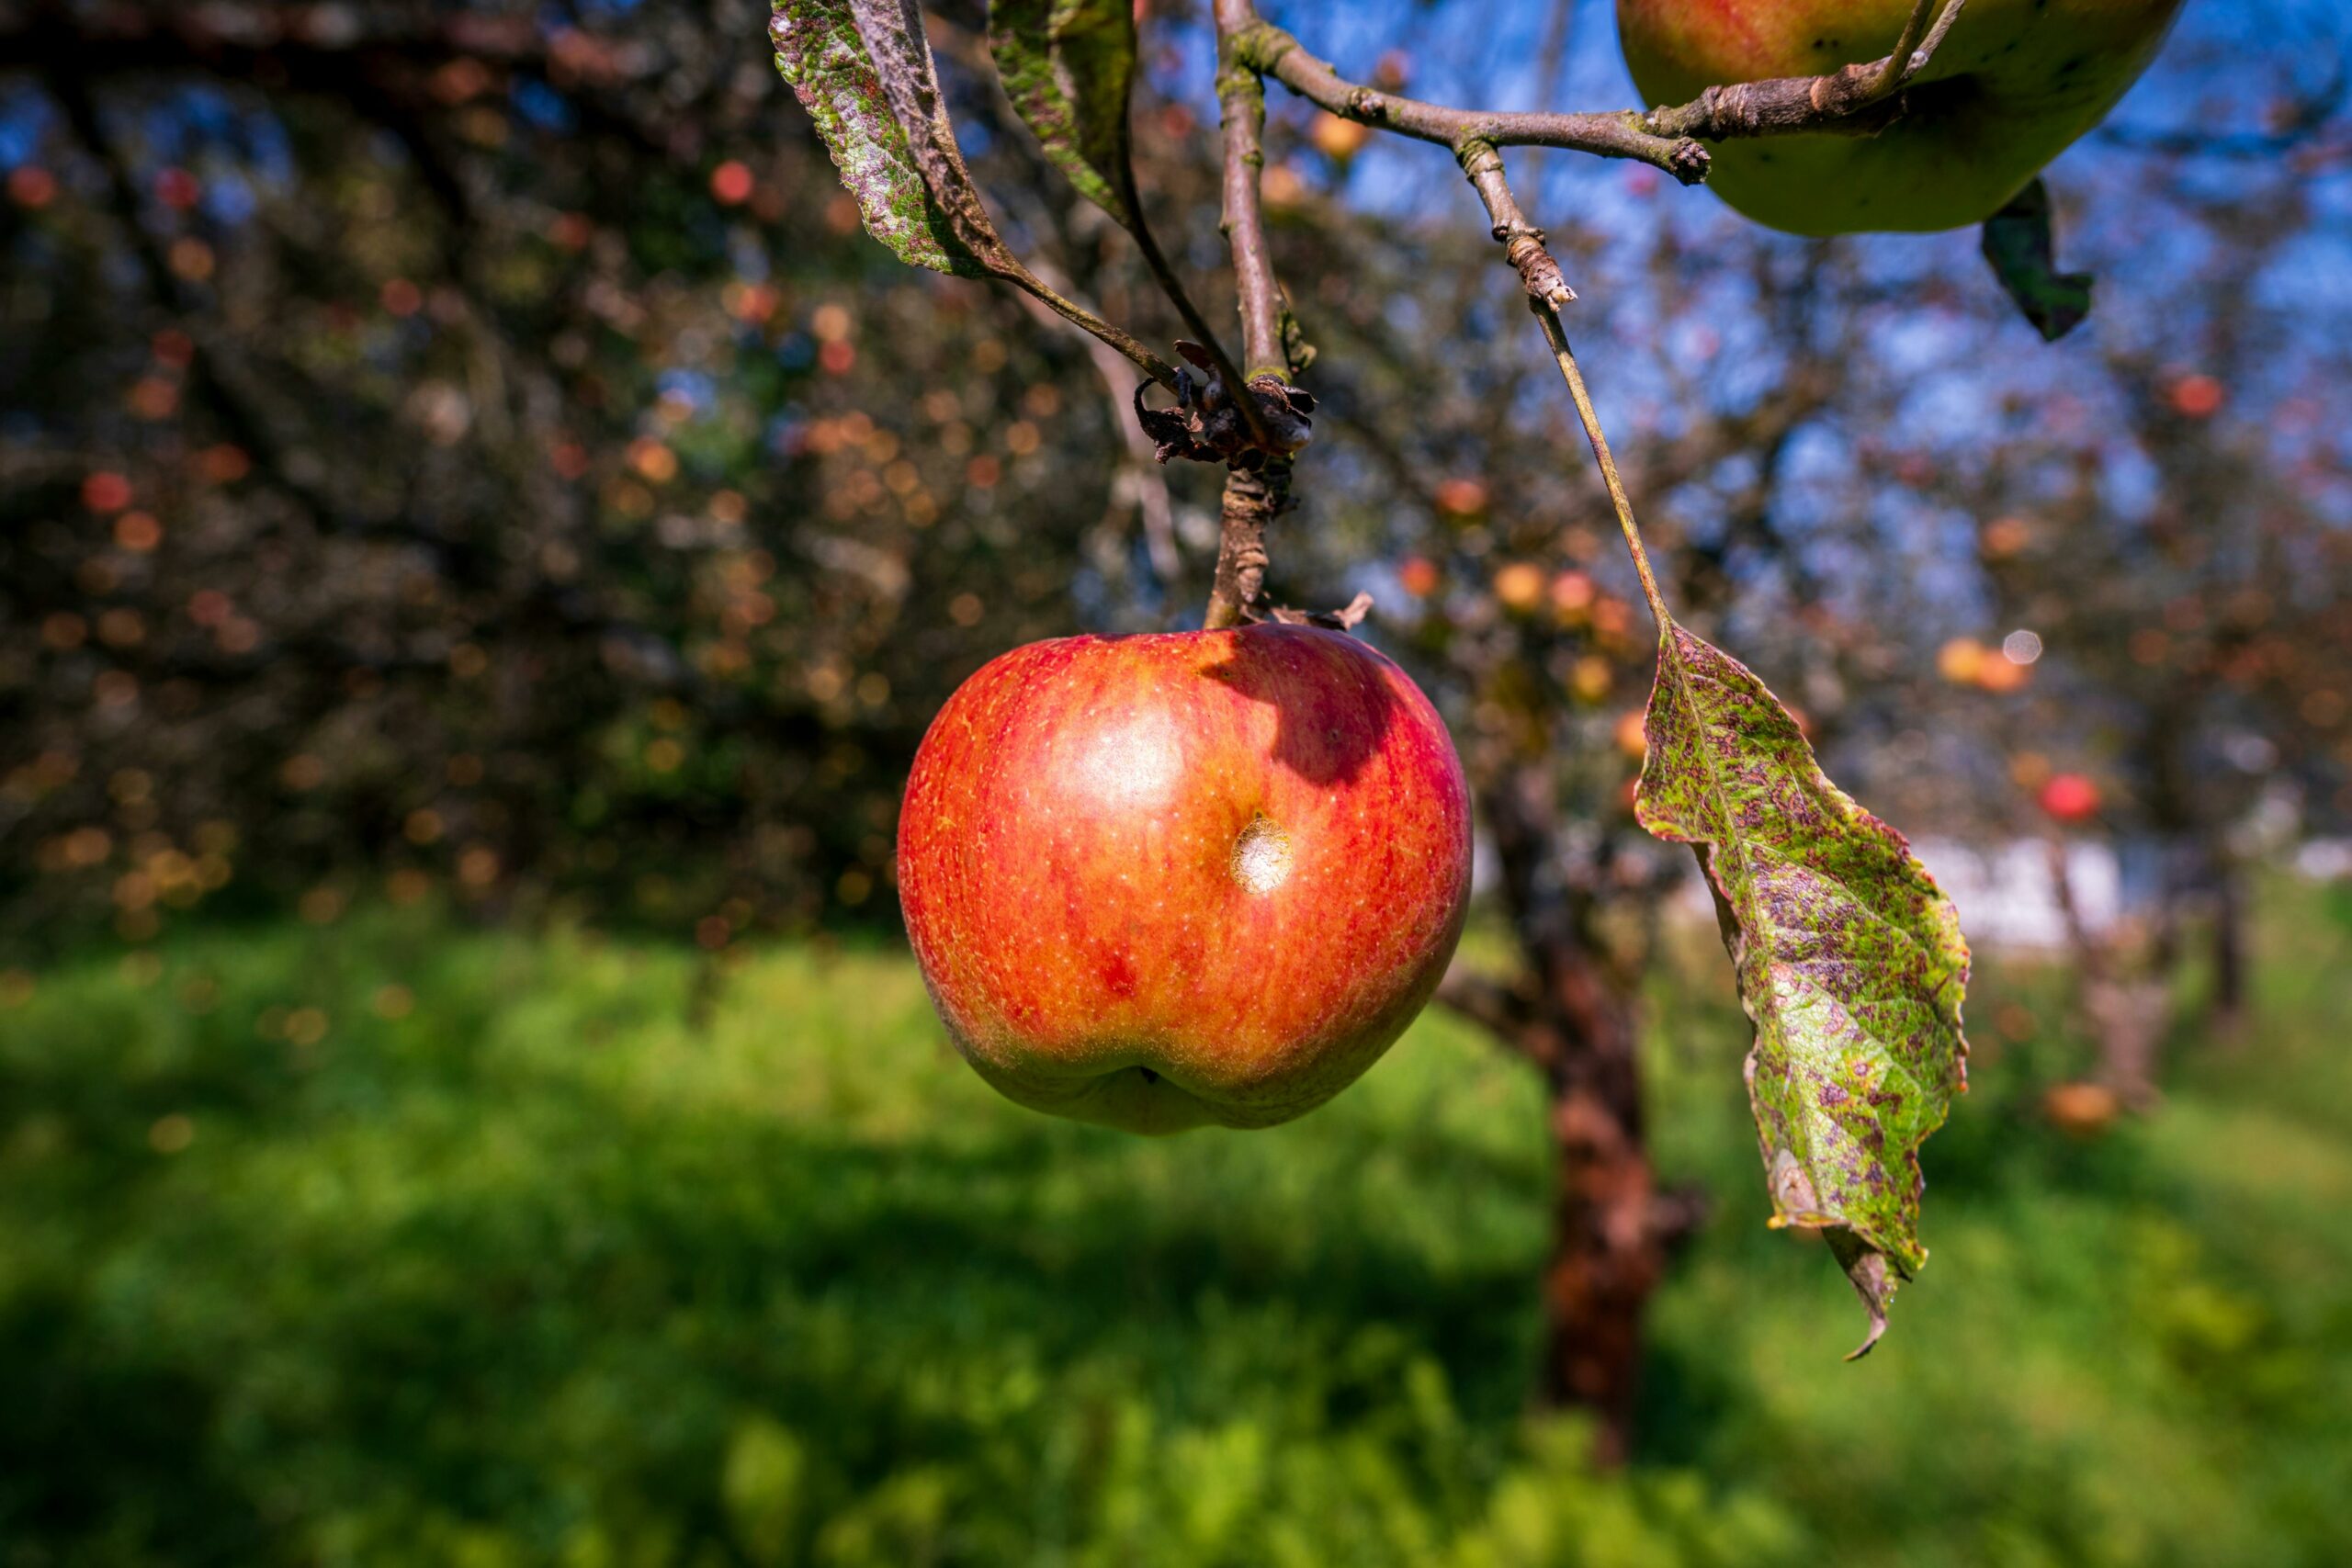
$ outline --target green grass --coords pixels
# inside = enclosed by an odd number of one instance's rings
[[[2307,892],[2273,908],[2254,1032],[2235,1050],[2180,1041],[2163,1111],[2087,1145],[2058,1137],[2033,1112],[2041,1087],[2078,1064],[2046,974],[1991,974],[1973,1016],[2011,998],[2040,1011],[2035,1040],[1995,1053],[1982,1026],[1974,1089],[1928,1151],[1930,1264],[1873,1358],[1845,1366],[1860,1313],[1819,1246],[1769,1232],[1736,1070],[1745,1031],[1720,981],[1662,985],[1650,1064],[1661,1165],[1713,1191],[1713,1217],[1657,1301],[1640,1458],[1626,1474],[1595,1474],[1576,1424],[1526,1416],[1546,1185],[1541,1101],[1527,1073],[1446,1019],[1427,1018],[1367,1081],[1301,1123],[1145,1142],[1033,1117],[994,1098],[944,1045],[909,963],[888,951],[768,951],[731,971],[695,1027],[697,962],[686,952],[582,937],[469,931],[417,913],[193,933],[153,955],[95,954],[49,971],[0,1018],[0,1564],[174,1563],[1460,1564],[2341,1564],[2352,1550],[2352,1066],[2347,930]]]

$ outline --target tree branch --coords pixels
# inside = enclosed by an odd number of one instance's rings
[[[1214,0],[1219,48],[1218,95],[1222,114],[1223,163],[1222,227],[1232,256],[1242,331],[1246,384],[1230,390],[1270,456],[1255,468],[1229,468],[1222,502],[1219,549],[1204,627],[1212,630],[1238,626],[1262,615],[1266,525],[1289,507],[1292,461],[1263,442],[1258,396],[1261,381],[1271,398],[1283,399],[1291,371],[1282,333],[1281,294],[1266,241],[1260,187],[1262,164],[1263,84],[1256,70],[1242,59],[1236,41],[1259,23],[1251,0]]]
[[[1256,19],[1228,37],[1227,55],[1275,80],[1334,115],[1455,150],[1473,144],[1561,148],[1650,163],[1689,186],[1705,180],[1709,157],[1700,141],[1801,133],[1875,136],[1905,110],[1898,90],[1923,70],[1965,4],[1964,0],[1917,0],[1894,53],[1824,75],[1711,86],[1689,103],[1640,112],[1566,113],[1462,109],[1391,95],[1347,80],[1282,28]]]
[[[1702,181],[1709,163],[1704,150],[1685,135],[1653,131],[1634,112],[1567,113],[1464,110],[1387,94],[1346,80],[1282,28],[1256,19],[1228,40],[1228,56],[1282,82],[1286,87],[1337,116],[1453,149],[1470,140],[1495,144],[1561,147],[1601,155],[1636,159],[1661,168],[1686,185]],[[1227,7],[1219,0],[1220,17]]]
[[[1876,135],[1901,116],[1905,107],[1898,92],[1924,69],[1961,13],[1966,0],[1946,0],[1941,12],[1921,35],[1913,32],[1938,0],[1917,0],[1903,38],[1918,39],[1915,49],[1899,42],[1896,51],[1874,62],[1852,63],[1828,74],[1709,86],[1687,104],[1655,108],[1636,118],[1641,129],[1655,136],[1676,136],[1714,141],[1799,134]]]
[[[1219,42],[1218,97],[1222,112],[1223,171],[1222,228],[1231,252],[1244,337],[1243,358],[1247,378],[1268,373],[1288,378],[1280,325],[1281,298],[1265,238],[1260,186],[1262,164],[1263,86],[1257,68],[1245,57],[1238,41],[1253,28],[1262,28],[1250,0],[1216,0],[1215,12]]]
[[[1229,468],[1222,498],[1219,549],[1204,629],[1234,627],[1266,616],[1263,580],[1269,564],[1263,538],[1268,523],[1290,508],[1291,459],[1279,457],[1255,469]]]

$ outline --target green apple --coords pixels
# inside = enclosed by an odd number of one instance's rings
[[[1876,136],[1796,134],[1714,142],[1709,184],[1733,209],[1770,227],[1813,236],[1870,231],[1933,231],[1979,223],[2001,209],[2058,153],[2098,123],[2153,59],[2181,0],[1971,0],[1920,74],[1905,89],[1902,116]],[[1712,85],[1825,74],[1890,53],[1912,8],[1912,0],[1618,0],[1623,51],[1637,88],[1652,106],[1686,102]]]

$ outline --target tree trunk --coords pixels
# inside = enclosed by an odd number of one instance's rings
[[[2245,1021],[2247,969],[2243,874],[2238,864],[2227,858],[2219,858],[2214,868],[2215,889],[2212,932],[2214,976],[2212,999],[2212,1027],[2216,1040],[2233,1045],[2243,1039]]]
[[[1598,1418],[1597,1458],[1619,1465],[1629,1456],[1640,1371],[1644,1312],[1663,1271],[1666,1241],[1645,1146],[1636,1055],[1636,1017],[1631,998],[1617,995],[1582,954],[1572,950],[1546,953],[1540,1011],[1563,1047],[1546,1067],[1549,1128],[1555,1149],[1553,1244],[1543,1279],[1544,1326],[1538,1399],[1544,1406],[1589,1409]]]
[[[1638,966],[1611,962],[1596,929],[1597,896],[1561,884],[1548,779],[1532,768],[1486,792],[1483,801],[1524,967],[1509,987],[1466,975],[1450,976],[1440,997],[1528,1060],[1544,1077],[1555,1156],[1552,1242],[1542,1279],[1544,1335],[1535,1399],[1540,1407],[1589,1410],[1598,1420],[1597,1456],[1603,1464],[1622,1464],[1630,1453],[1640,1371],[1643,1314],[1672,1246],[1695,1224],[1699,1204],[1688,1195],[1659,1195],[1646,1152],[1638,1060]]]
[[[2153,940],[2139,953],[2129,952],[2130,941],[2089,931],[2074,894],[2066,843],[2053,840],[2047,848],[2054,894],[2067,930],[2075,969],[2077,1010],[2099,1052],[2098,1079],[2123,1106],[2144,1112],[2158,1103],[2157,1055],[2171,1011],[2169,908],[2160,909]]]

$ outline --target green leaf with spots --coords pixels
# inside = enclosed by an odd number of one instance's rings
[[[989,11],[989,43],[1009,97],[1051,159],[1079,191],[1132,231],[1136,221],[1130,151],[1129,98],[1136,64],[1136,38],[1132,0],[991,0]]]
[[[1871,1330],[1856,1357],[1877,1342],[1897,1280],[1911,1277],[1928,1257],[1917,1235],[1922,1181],[1916,1153],[1966,1084],[1962,1005],[1971,959],[1952,908],[1897,832],[1853,802],[1822,773],[1796,722],[1752,671],[1668,619],[1645,726],[1649,750],[1636,795],[1637,818],[1657,838],[1693,844],[1708,877],[1755,1037],[1746,1069],[1777,1224],[1820,1229],[1870,1310]]]
[[[1012,283],[1117,350],[1165,386],[1176,383],[1174,368],[1135,339],[1041,282],[1000,236],[964,164],[944,106],[919,6],[911,0],[774,0],[769,30],[777,67],[812,118],[872,234],[905,262],[959,276],[993,276]]]
[[[950,209],[938,199],[903,115],[910,109],[933,163],[941,162],[940,143],[952,154],[954,139],[937,107],[936,83],[919,30],[912,36],[922,55],[919,79],[894,94],[879,68],[863,25],[872,13],[891,9],[852,0],[775,0],[769,27],[777,68],[814,122],[871,234],[905,262],[964,276],[986,276],[997,271],[974,253]],[[894,54],[902,65],[911,51],[903,42]]]

